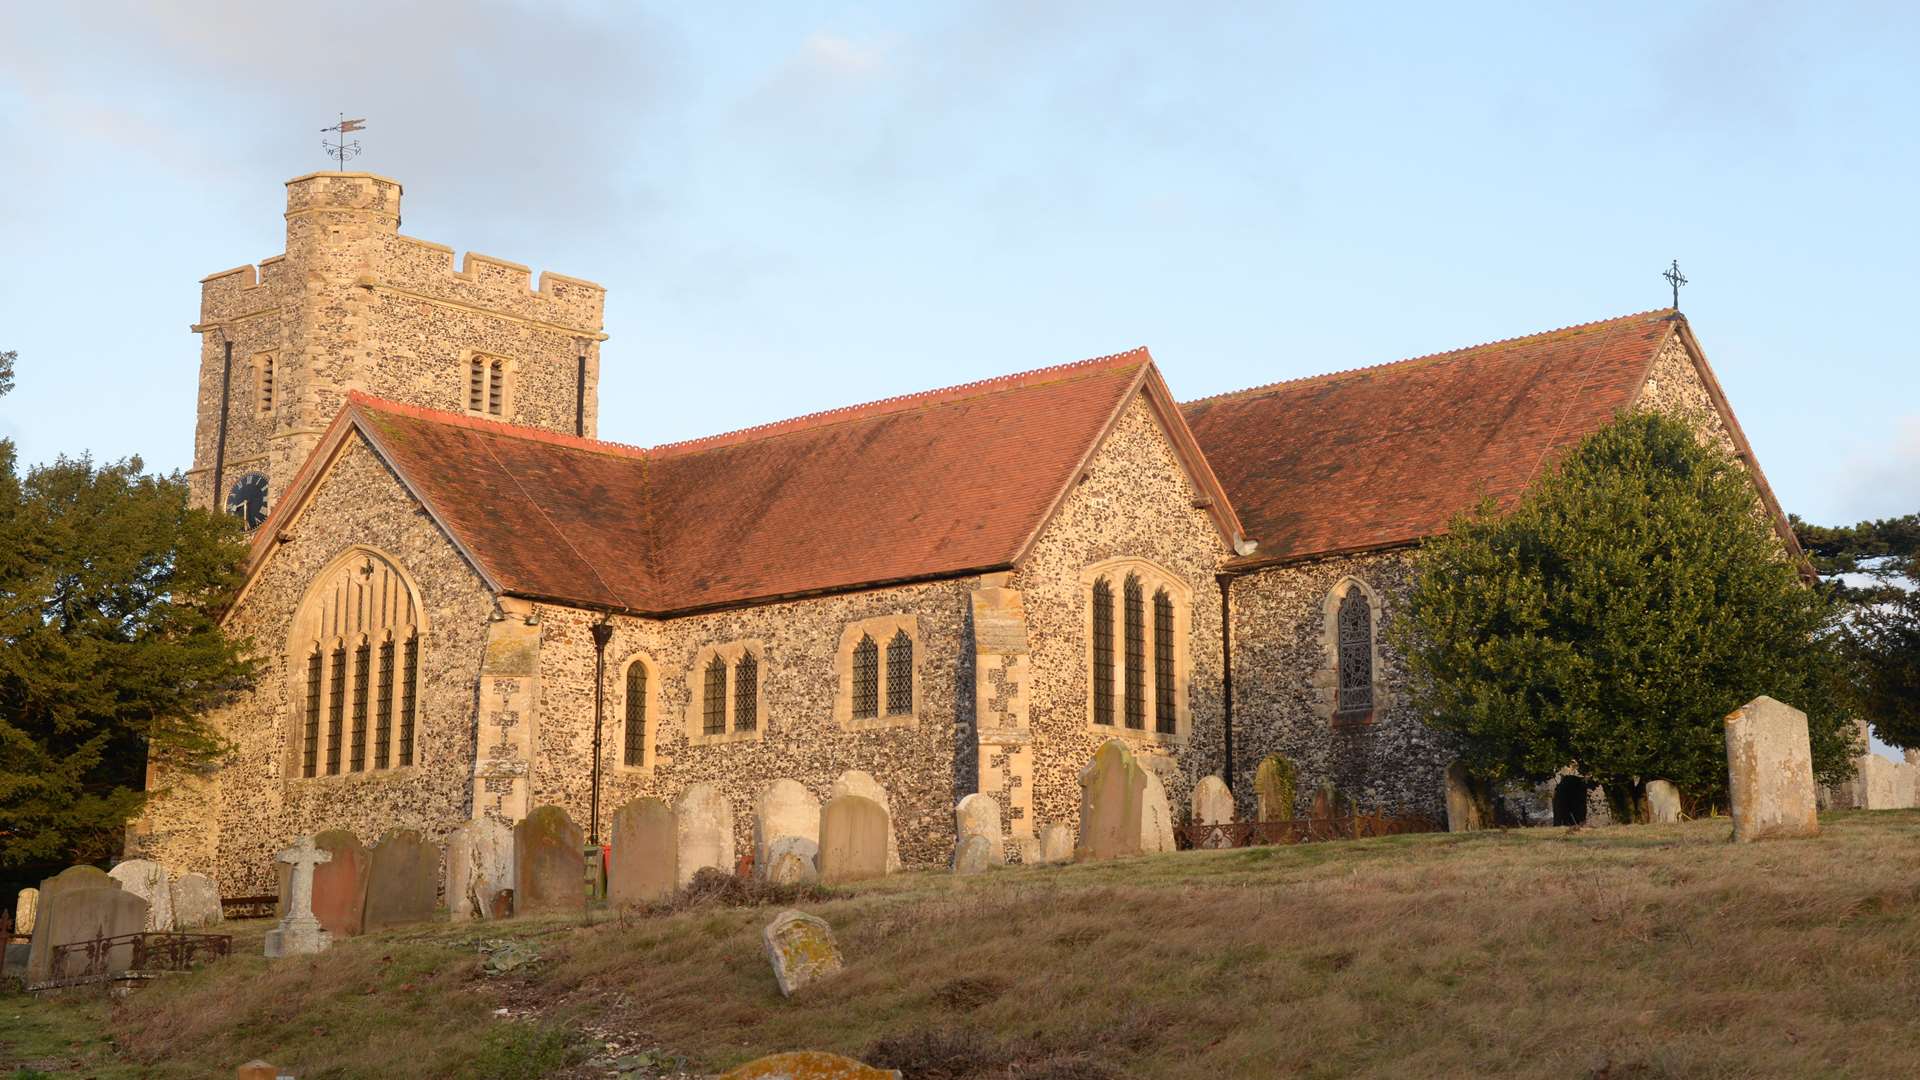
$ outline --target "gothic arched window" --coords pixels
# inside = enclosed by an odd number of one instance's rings
[[[735,668],[734,677],[734,731],[739,732],[754,731],[757,725],[758,685],[758,663],[753,653],[747,652],[742,655]]]
[[[1174,606],[1165,588],[1156,590],[1153,599],[1154,617],[1155,713],[1155,729],[1157,733],[1170,734],[1176,732],[1176,708],[1174,662]]]
[[[871,636],[864,633],[854,650],[852,675],[853,685],[852,716],[857,719],[868,719],[876,717],[879,711],[879,648]]]
[[[1114,721],[1113,712],[1113,600],[1111,586],[1103,576],[1094,583],[1092,598],[1092,635],[1093,721],[1098,724],[1112,725]]]
[[[381,770],[412,765],[418,691],[421,618],[417,591],[402,570],[383,555],[366,548],[352,548],[317,576],[296,614],[289,640],[289,674],[296,690],[298,724],[289,750],[298,776],[311,777]]]
[[[1183,740],[1189,733],[1187,682],[1189,677],[1188,638],[1193,607],[1192,588],[1178,575],[1146,559],[1122,555],[1086,567],[1080,575],[1087,616],[1089,722],[1095,731],[1153,742]]]
[[[703,733],[710,735],[724,734],[725,730],[726,690],[727,671],[725,661],[716,655],[709,662],[705,670],[705,681],[703,697]]]
[[[904,628],[897,631],[887,647],[887,697],[886,712],[890,717],[913,713],[913,641]]]
[[[1341,600],[1337,611],[1338,673],[1336,718],[1344,720],[1364,719],[1372,712],[1374,705],[1373,680],[1373,632],[1370,600],[1361,588],[1354,587]]]
[[[643,662],[636,660],[629,666],[627,674],[624,719],[623,761],[626,766],[639,767],[645,764],[645,730],[647,706],[648,676]]]
[[[1131,729],[1145,729],[1146,648],[1145,644],[1143,588],[1137,575],[1128,574],[1123,587],[1124,611],[1124,648],[1125,652],[1124,707],[1126,726]]]

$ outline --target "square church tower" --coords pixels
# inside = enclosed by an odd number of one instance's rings
[[[264,518],[352,392],[560,433],[595,438],[604,288],[590,282],[544,271],[535,289],[529,267],[468,252],[457,269],[452,248],[400,235],[402,186],[390,178],[359,172],[318,172],[287,181],[285,254],[203,278],[200,321],[192,329],[201,336],[194,460],[189,476],[195,504],[234,512],[255,526]]]

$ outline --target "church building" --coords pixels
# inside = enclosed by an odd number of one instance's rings
[[[299,834],[348,827],[369,843],[390,828],[416,828],[433,841],[478,815],[513,821],[551,803],[603,838],[615,807],[710,781],[730,796],[743,842],[757,793],[778,778],[794,778],[822,798],[846,770],[867,771],[887,790],[904,863],[942,862],[952,850],[954,802],[978,790],[999,801],[1011,852],[1049,823],[1077,824],[1080,771],[1105,739],[1124,738],[1161,778],[1176,809],[1202,776],[1224,774],[1251,815],[1250,778],[1263,757],[1280,752],[1297,766],[1302,796],[1327,781],[1362,808],[1442,818],[1448,745],[1408,704],[1403,665],[1387,633],[1406,598],[1417,546],[1482,497],[1511,502],[1565,449],[1625,409],[1656,409],[1681,417],[1740,456],[1790,549],[1794,541],[1689,324],[1664,309],[1182,404],[1144,348],[647,449],[597,440],[603,288],[506,262],[400,235],[400,184],[374,174],[323,172],[288,182],[285,254],[204,279],[193,499],[243,516],[254,536],[243,589],[224,622],[262,661],[257,686],[211,719],[234,752],[206,775],[151,770],[154,798],[131,844],[174,868],[211,873],[229,896],[272,891],[272,855]]]

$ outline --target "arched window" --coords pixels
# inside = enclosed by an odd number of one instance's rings
[[[639,767],[645,765],[645,731],[648,683],[646,667],[636,660],[628,667],[624,716],[625,721],[623,759],[624,764],[629,767]]]
[[[907,715],[913,713],[913,641],[904,628],[897,631],[887,648],[887,702],[886,711],[888,716]]]
[[[1364,591],[1351,587],[1339,603],[1337,615],[1337,667],[1338,671],[1336,719],[1345,721],[1364,720],[1372,713],[1374,706],[1373,673],[1373,632],[1370,600]]]
[[[1166,590],[1161,587],[1154,595],[1155,731],[1161,734],[1174,734],[1177,728],[1174,657],[1174,606]]]
[[[1138,576],[1129,574],[1124,582],[1125,714],[1125,725],[1131,729],[1143,729],[1145,725],[1145,646],[1143,590]]]
[[[710,661],[705,670],[705,682],[703,698],[703,733],[710,735],[725,734],[726,684],[727,669],[725,661],[716,655]]]
[[[872,636],[864,633],[854,650],[852,676],[853,682],[852,716],[857,719],[869,719],[877,716],[879,709],[879,650]]]
[[[1111,586],[1103,576],[1094,583],[1092,598],[1092,635],[1093,723],[1111,726],[1114,722],[1113,707],[1113,602]]]
[[[290,771],[305,778],[411,766],[418,690],[421,616],[417,592],[408,577],[385,556],[368,548],[350,548],[316,578],[296,613],[288,644],[289,674],[295,690],[297,724],[290,738]]]
[[[750,652],[742,655],[735,668],[734,703],[734,731],[739,732],[754,731],[757,725],[758,683],[758,665],[754,655]]]

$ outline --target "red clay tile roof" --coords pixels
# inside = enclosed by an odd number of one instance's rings
[[[1189,425],[1258,549],[1252,560],[1265,562],[1396,545],[1442,533],[1452,515],[1488,496],[1510,501],[1521,493],[1551,455],[1603,425],[1635,399],[1657,353],[1680,322],[1663,309],[1373,367],[1296,380],[1183,404]]]
[[[563,436],[354,395],[342,421],[352,417],[491,581],[504,592],[653,613],[685,611],[767,598],[948,575],[1011,565],[1046,518],[1130,396],[1152,386],[1180,440],[1189,437],[1144,348],[1113,356],[809,416],[759,428],[647,450]],[[280,526],[268,525],[255,552],[260,558]]]

